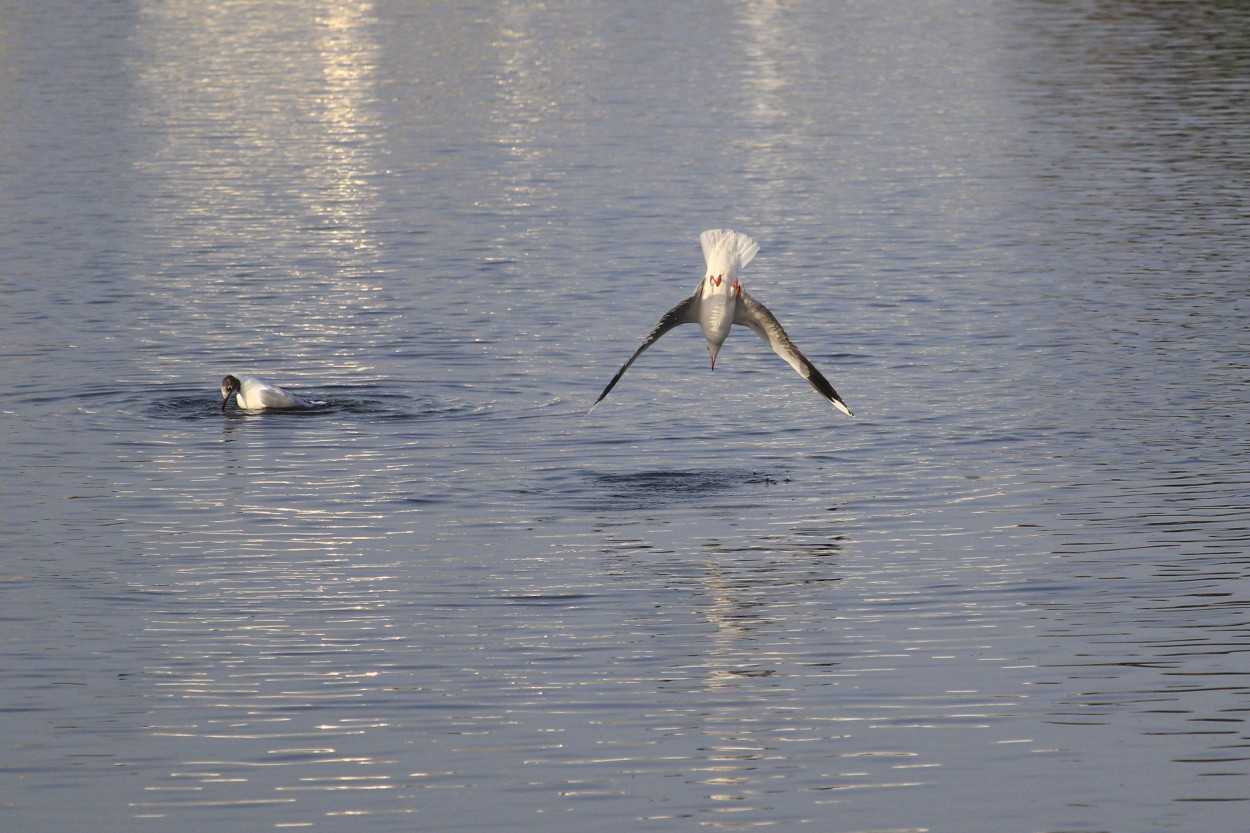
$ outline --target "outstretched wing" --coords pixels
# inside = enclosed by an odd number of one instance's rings
[[[698,292],[671,309],[662,317],[630,358],[624,364],[607,385],[590,410],[591,411],[607,396],[628,369],[643,352],[670,330],[682,324],[697,322],[699,297]]]
[[[751,296],[743,289],[736,305],[734,323],[748,327],[758,334],[775,352],[789,364],[835,407],[848,415],[854,416],[832,386],[819,371],[790,340],[782,326],[767,308]]]

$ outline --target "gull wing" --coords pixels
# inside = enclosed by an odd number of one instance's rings
[[[662,317],[630,358],[624,364],[607,385],[590,410],[591,411],[607,396],[628,369],[643,352],[669,331],[680,325],[698,322],[699,293],[696,293],[671,309]]]
[[[289,409],[312,408],[326,403],[318,400],[310,400],[292,393],[288,390],[255,377],[242,377],[241,389],[238,395],[246,401],[249,409]]]
[[[771,348],[803,377],[835,407],[848,415],[854,416],[833,387],[813,364],[805,357],[789,338],[782,326],[768,309],[743,289],[736,305],[734,323],[748,327],[758,334]]]
[[[274,386],[261,391],[261,400],[266,408],[281,409],[309,409],[326,404],[321,400],[312,400],[292,393],[277,386]]]
[[[305,406],[302,400],[283,388],[262,381],[250,394],[249,399],[256,399],[262,407],[280,409]]]

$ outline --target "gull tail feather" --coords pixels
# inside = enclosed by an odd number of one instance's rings
[[[736,271],[746,266],[759,250],[759,244],[746,234],[727,229],[709,229],[700,234],[700,241],[705,260],[710,265],[720,252],[724,252],[732,257],[736,255],[737,262],[732,271]]]

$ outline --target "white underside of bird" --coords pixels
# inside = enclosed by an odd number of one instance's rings
[[[273,409],[294,409],[313,408],[325,403],[304,398],[254,376],[232,374],[225,377],[221,382],[222,405],[224,411],[233,393],[238,408],[251,411]]]
[[[706,263],[706,272],[693,294],[666,313],[607,385],[592,407],[592,411],[608,394],[638,357],[668,331],[683,324],[699,323],[706,339],[713,370],[719,350],[734,324],[749,327],[836,408],[850,416],[851,411],[827,380],[793,343],[772,313],[744,289],[737,276],[759,250],[758,244],[748,235],[730,230],[714,229],[702,232],[700,239]]]

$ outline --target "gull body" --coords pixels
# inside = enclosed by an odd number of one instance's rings
[[[827,380],[793,343],[772,313],[741,286],[737,276],[759,250],[758,244],[748,235],[730,230],[715,229],[702,232],[700,240],[706,263],[705,273],[694,293],[666,313],[607,385],[592,407],[592,411],[608,394],[638,357],[668,331],[683,324],[698,323],[704,333],[714,370],[717,355],[734,324],[746,326],[758,335],[837,409],[851,416],[851,411]]]
[[[312,408],[325,403],[306,399],[254,376],[230,374],[224,377],[221,383],[222,407],[223,412],[233,394],[237,407],[244,410],[293,409]]]

